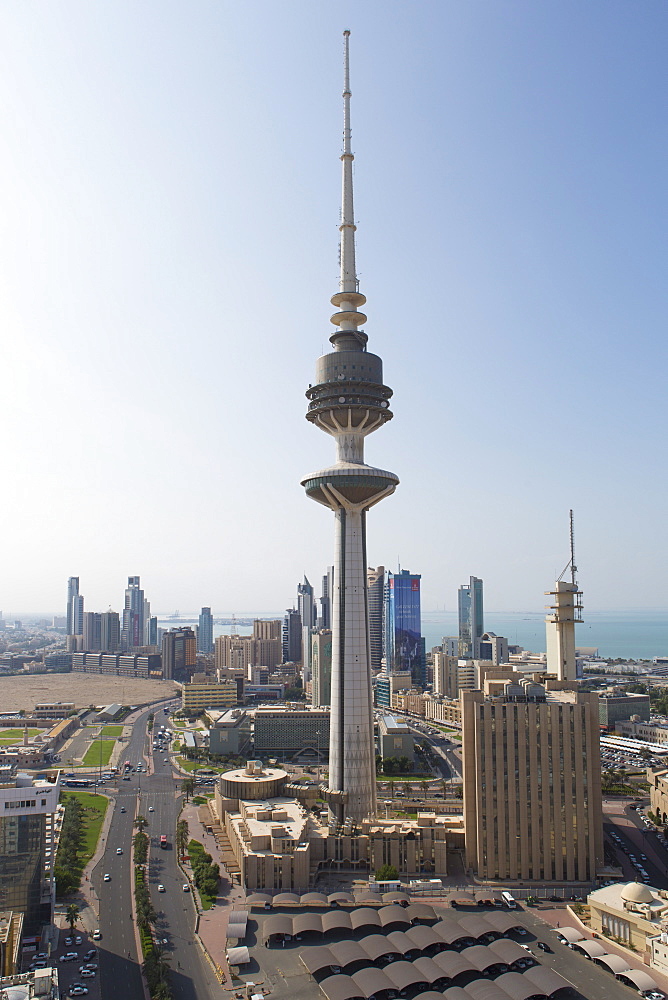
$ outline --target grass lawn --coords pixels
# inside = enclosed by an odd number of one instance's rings
[[[110,737],[116,739],[122,736],[124,727],[121,725],[106,725],[102,728],[101,733],[102,737]]]
[[[193,760],[189,760],[184,757],[178,756],[176,761],[182,768],[191,773],[201,769],[214,771],[217,773],[222,773],[226,770],[229,770],[229,767],[225,767]]]
[[[69,797],[78,798],[84,810],[85,821],[83,842],[82,847],[77,856],[80,863],[80,870],[82,870],[95,852],[101,828],[109,801],[106,796],[100,794],[96,795],[85,791],[64,791],[61,793],[63,800]]]
[[[4,741],[7,740],[14,742],[21,742],[23,738],[24,732],[23,728],[18,727],[2,730],[0,732],[0,740]],[[45,731],[43,729],[35,728],[28,728],[28,737],[33,737]]]
[[[114,739],[106,740],[95,740],[89,747],[83,759],[83,765],[95,767],[100,766],[104,767],[108,764],[116,742]]]

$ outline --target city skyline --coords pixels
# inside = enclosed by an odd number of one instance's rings
[[[335,242],[338,58],[331,39],[350,26],[360,53],[355,151],[366,165],[359,178],[361,279],[374,308],[372,334],[404,414],[378,441],[373,460],[395,468],[406,487],[376,512],[368,562],[391,568],[395,557],[422,573],[423,608],[453,607],[457,586],[473,572],[484,578],[489,609],[542,608],[544,592],[567,561],[567,511],[575,509],[580,577],[588,610],[662,607],[668,600],[662,562],[666,541],[663,464],[665,317],[663,67],[668,11],[656,1],[633,10],[613,1],[603,26],[597,9],[575,4],[497,6],[483,0],[477,5],[342,6],[314,8],[306,3],[205,6],[193,16],[173,3],[148,3],[132,14],[93,2],[70,18],[54,3],[35,21],[28,8],[14,5],[0,14],[8,54],[0,73],[6,100],[0,112],[8,153],[1,167],[5,256],[0,297],[6,343],[2,422],[10,489],[3,497],[3,611],[61,611],[63,579],[78,573],[88,609],[105,610],[129,573],[140,572],[154,607],[280,607],[303,574],[316,580],[331,560],[319,510],[305,510],[296,480],[319,460],[318,442],[301,420],[299,397],[312,372],[303,345],[327,342],[321,307],[331,288]],[[252,460],[274,491],[250,490],[244,472]],[[284,291],[299,281],[297,316]],[[480,473],[493,463],[498,475],[487,489]]]

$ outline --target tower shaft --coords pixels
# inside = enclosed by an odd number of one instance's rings
[[[341,268],[339,291],[330,299],[338,311],[329,318],[336,328],[330,337],[333,349],[317,361],[315,382],[306,393],[309,402],[306,418],[336,440],[336,463],[302,479],[307,495],[335,513],[336,547],[331,607],[332,644],[329,803],[331,817],[339,823],[348,820],[357,823],[376,813],[376,794],[366,557],[366,511],[395,490],[399,480],[395,474],[367,465],[364,460],[364,439],[393,417],[388,405],[393,391],[383,383],[382,359],[366,351],[367,335],[360,328],[367,318],[359,309],[367,299],[358,291],[355,258],[355,231],[353,205],[348,32],[344,32],[344,136],[342,157]]]

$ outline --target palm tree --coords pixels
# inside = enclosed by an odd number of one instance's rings
[[[395,782],[392,778],[388,782],[388,787],[391,798],[393,801],[395,789]]]
[[[191,777],[184,778],[181,784],[181,789],[186,798],[186,802],[188,802],[190,797],[194,794],[194,779],[190,776]]]
[[[181,855],[186,855],[189,839],[189,830],[187,820],[179,820],[177,824],[176,838],[177,842],[177,849]]]
[[[143,815],[139,814],[135,819],[134,824],[135,828],[141,833],[149,824],[147,819]]]
[[[412,786],[410,782],[406,781],[403,786],[404,792],[407,798],[411,798],[413,794]]]
[[[440,784],[441,782],[441,787],[443,794],[444,800],[447,796],[447,791],[448,785],[446,779],[442,778]]]
[[[424,797],[427,798],[429,787],[429,783],[426,779],[422,779],[420,783],[423,793]]]
[[[79,918],[80,912],[79,907],[75,904],[69,904],[66,911],[66,919],[70,927],[70,931],[73,931],[76,924]]]

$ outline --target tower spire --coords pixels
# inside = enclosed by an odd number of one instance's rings
[[[342,169],[342,198],[340,226],[340,269],[339,292],[330,300],[340,311],[331,316],[331,322],[340,329],[329,338],[338,350],[342,348],[336,345],[341,334],[345,334],[346,348],[350,349],[350,337],[357,341],[356,350],[365,349],[367,336],[358,329],[366,320],[366,316],[357,309],[366,302],[365,296],[359,293],[356,269],[354,206],[353,193],[353,155],[351,145],[350,101],[351,97],[350,81],[349,42],[350,30],[343,32],[344,42],[343,130]]]

